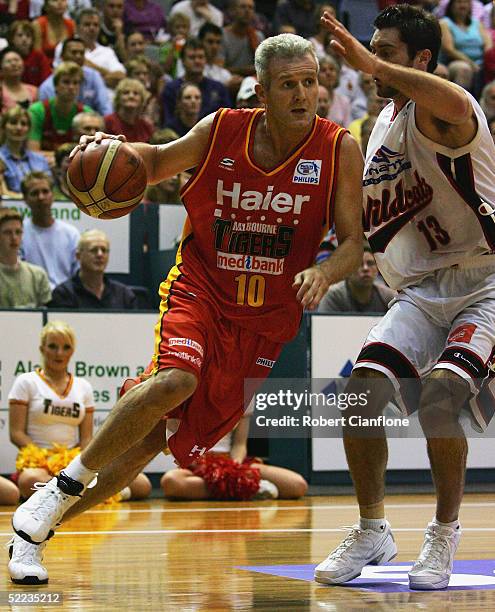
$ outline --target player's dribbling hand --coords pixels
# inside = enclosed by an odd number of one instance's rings
[[[319,266],[314,266],[304,270],[295,275],[292,287],[297,290],[296,298],[306,310],[312,311],[316,309],[328,289],[330,283],[325,275]]]
[[[333,50],[343,57],[354,68],[368,74],[375,74],[376,58],[345,28],[343,24],[334,17],[329,12],[324,12],[321,18],[321,22],[332,35],[332,39],[330,43]]]
[[[112,139],[119,140],[123,142],[128,141],[124,135],[117,135],[107,134],[103,132],[96,132],[94,136],[82,135],[77,146],[71,151],[69,158],[71,159],[75,156],[78,151],[83,150],[92,142],[99,144],[105,139]]]

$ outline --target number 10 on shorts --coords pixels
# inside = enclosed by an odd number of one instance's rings
[[[265,286],[265,278],[261,275],[256,275],[242,274],[234,278],[237,284],[237,292],[236,303],[239,305],[248,305],[252,307],[258,307],[262,306],[264,302]]]

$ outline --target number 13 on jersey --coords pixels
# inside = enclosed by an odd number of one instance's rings
[[[261,275],[241,274],[234,279],[237,284],[236,299],[236,303],[239,305],[247,305],[253,307],[259,307],[263,305],[265,293],[265,278]]]

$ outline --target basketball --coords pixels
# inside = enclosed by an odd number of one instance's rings
[[[147,182],[146,170],[142,158],[127,144],[121,141],[113,139],[105,139],[100,143],[91,143],[83,150],[78,151],[70,163],[67,173],[67,183],[71,194],[75,203],[81,211],[90,216],[101,219],[109,219],[121,217],[128,214],[137,207],[143,197]]]

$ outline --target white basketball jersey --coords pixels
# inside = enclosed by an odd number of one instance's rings
[[[463,262],[466,258],[483,254],[495,250],[495,147],[482,110],[474,98],[468,94],[478,121],[478,130],[472,142],[462,148],[452,149],[438,144],[425,137],[418,129],[415,122],[415,102],[409,101],[397,114],[394,103],[390,103],[380,114],[371,135],[367,150],[364,174],[364,229],[377,261],[380,272],[391,287],[397,289],[415,284],[432,272]]]

